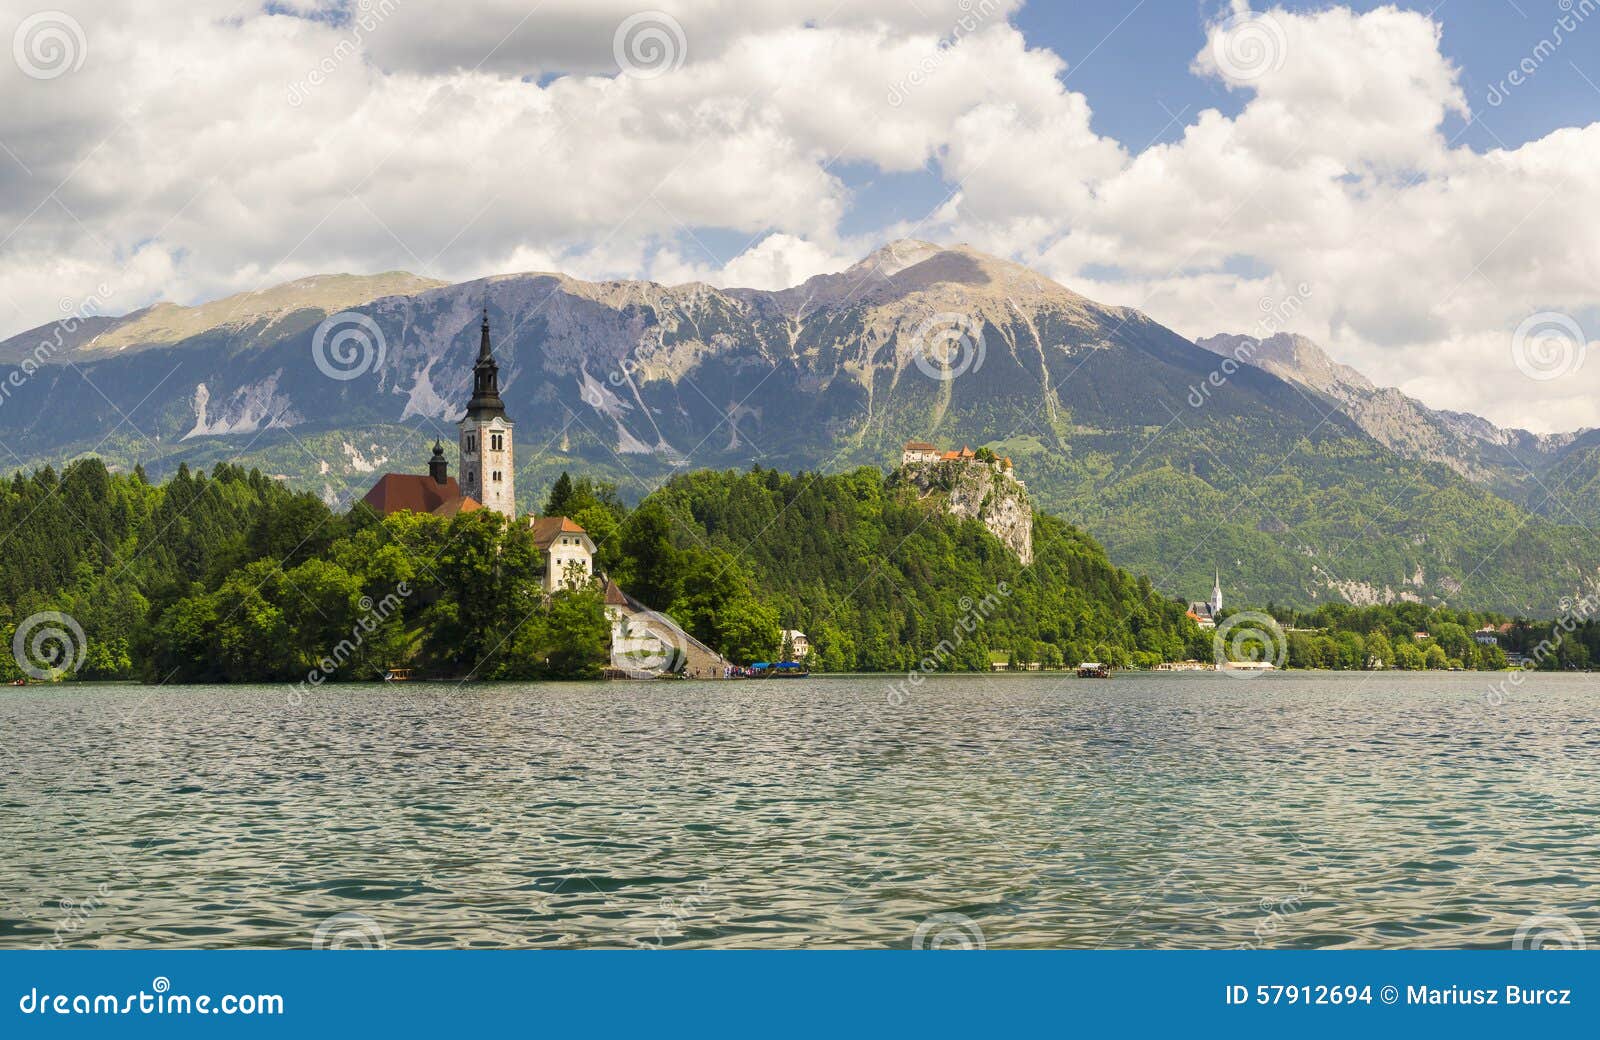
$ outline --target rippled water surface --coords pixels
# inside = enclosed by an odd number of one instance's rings
[[[1285,675],[1243,680],[1214,675],[1121,676],[1102,683],[1052,675],[932,679],[891,707],[888,679],[861,676],[736,683],[340,687],[291,706],[285,688],[83,686],[5,690],[0,787],[0,945],[305,947],[323,941],[411,946],[909,946],[916,940],[1006,947],[1507,946],[1532,915],[1555,915],[1600,946],[1600,787],[1600,676],[1537,676],[1486,699],[1503,675]]]

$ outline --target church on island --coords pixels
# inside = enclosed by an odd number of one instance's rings
[[[498,386],[498,367],[492,351],[487,307],[482,316],[479,347],[473,369],[472,393],[458,427],[461,480],[451,476],[443,445],[436,440],[426,474],[384,473],[361,500],[380,517],[403,511],[447,517],[488,508],[516,522],[513,423],[508,417]],[[612,672],[638,678],[679,672],[719,678],[731,671],[731,664],[686,633],[666,615],[647,609],[603,576],[606,612],[612,623]],[[593,579],[596,544],[582,526],[565,516],[541,517],[530,515],[520,519],[530,527],[544,563],[543,589],[546,595],[587,585]]]

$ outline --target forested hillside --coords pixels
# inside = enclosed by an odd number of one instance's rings
[[[778,609],[785,626],[808,632],[828,669],[909,670],[930,656],[962,668],[985,669],[991,649],[1014,652],[1019,660],[1055,665],[1093,658],[1121,665],[1209,655],[1210,642],[1184,617],[1183,606],[1115,567],[1092,539],[1057,518],[1035,514],[1034,563],[1026,568],[976,520],[959,520],[943,512],[938,501],[922,501],[915,486],[869,467],[842,474],[787,474],[771,470],[693,473],[676,478],[645,501],[638,513],[662,512],[671,518],[674,541],[730,554],[747,565],[765,601]],[[986,599],[997,606],[974,624],[972,618]]]
[[[597,587],[541,596],[540,559],[528,528],[482,510],[449,518],[404,513],[380,519],[361,506],[343,515],[258,473],[224,465],[209,474],[181,470],[166,486],[152,486],[141,473],[113,475],[95,458],[12,480],[0,504],[8,551],[0,554],[0,623],[8,640],[41,615],[60,614],[82,635],[36,648],[46,661],[81,679],[140,677],[150,682],[372,680],[394,666],[457,679],[598,676],[610,638]],[[1056,518],[1036,517],[1033,566],[1026,567],[979,522],[950,516],[936,497],[870,468],[827,476],[758,470],[682,474],[629,512],[611,486],[562,475],[541,510],[576,517],[600,543],[596,562],[643,602],[668,612],[697,637],[738,662],[777,656],[783,627],[808,631],[815,647],[814,667],[833,670],[987,669],[993,651],[1054,665],[1092,656],[1123,665],[1205,654],[1208,644],[1176,603],[1111,565],[1096,543]],[[6,657],[7,677],[20,674],[18,659]]]

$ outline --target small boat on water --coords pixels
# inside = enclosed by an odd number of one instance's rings
[[[412,678],[412,670],[408,668],[391,668],[384,674],[384,681],[391,682],[397,682],[410,681]]]
[[[788,661],[775,663],[763,662],[755,662],[749,667],[749,678],[766,679],[801,678],[808,676],[809,672],[804,666],[796,662]]]
[[[1078,678],[1088,678],[1107,679],[1111,677],[1110,669],[1104,664],[1097,662],[1081,662],[1076,672]]]

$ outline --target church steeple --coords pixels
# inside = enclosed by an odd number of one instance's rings
[[[480,343],[473,369],[473,394],[458,425],[460,433],[460,487],[463,495],[475,499],[484,507],[510,517],[515,517],[513,423],[506,415],[498,384],[498,369],[492,350],[486,304],[480,325]]]
[[[505,409],[498,389],[498,367],[493,357],[486,306],[482,314],[480,345],[474,368],[474,394],[467,405],[466,419],[486,419],[504,416]]]
[[[448,465],[442,444],[436,439],[429,465],[429,472],[432,479],[438,484],[443,485],[448,481]]]
[[[1220,586],[1220,568],[1214,568],[1214,585],[1211,598],[1211,608],[1214,615],[1222,610],[1222,592]]]

